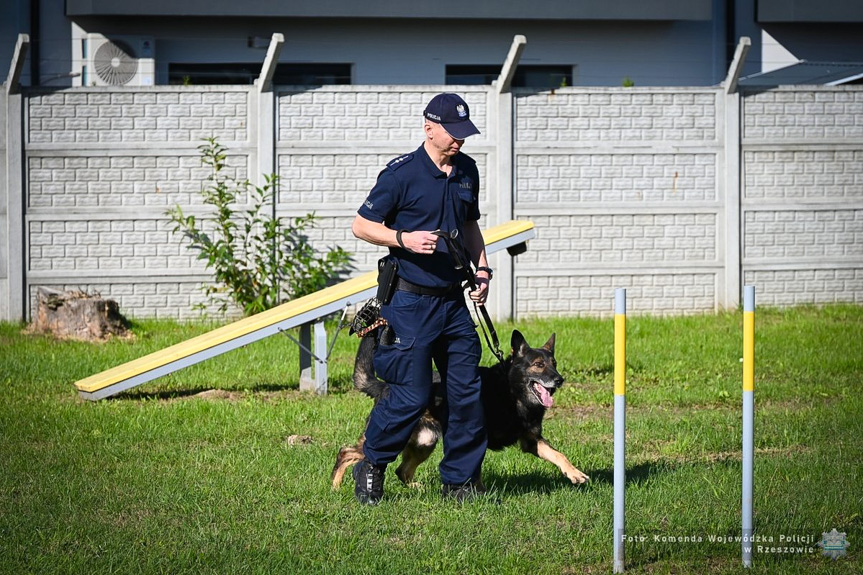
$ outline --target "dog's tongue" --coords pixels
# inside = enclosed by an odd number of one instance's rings
[[[545,387],[538,383],[534,383],[534,389],[538,392],[541,402],[544,407],[549,408],[553,405],[553,398],[548,392]]]

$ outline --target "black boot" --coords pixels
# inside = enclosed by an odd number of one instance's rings
[[[355,482],[355,497],[361,504],[372,505],[377,505],[382,498],[384,492],[383,488],[385,467],[374,466],[365,459],[354,466],[353,475]]]
[[[444,484],[442,490],[442,495],[444,499],[453,499],[459,503],[463,503],[472,501],[486,492],[485,488],[481,482],[469,482],[464,484]]]

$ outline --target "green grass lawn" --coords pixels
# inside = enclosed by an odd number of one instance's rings
[[[612,439],[613,321],[556,318],[518,323],[532,345],[540,345],[556,331],[558,362],[567,380],[547,416],[544,436],[593,479],[586,487],[572,487],[552,465],[512,449],[487,455],[483,474],[492,494],[464,506],[440,500],[437,468],[441,449],[418,472],[419,489],[404,488],[388,470],[385,501],[375,508],[356,505],[349,476],[339,491],[330,491],[329,476],[339,446],[354,442],[372,402],[351,389],[350,374],[357,341],[343,333],[336,343],[330,365],[330,395],[321,397],[299,392],[297,347],[285,337],[273,337],[97,403],[79,399],[74,381],[206,331],[213,326],[159,321],[134,322],[135,340],[94,345],[22,335],[20,325],[0,323],[0,573],[346,573],[505,573],[556,574],[612,572]],[[740,550],[741,434],[742,313],[676,318],[628,317],[627,508],[627,571],[635,573],[742,573]],[[863,568],[863,399],[863,306],[761,310],[756,313],[755,531],[758,538],[752,573],[859,573]],[[821,554],[820,535],[833,529],[846,533],[847,555],[834,561]],[[497,330],[506,341],[513,326],[502,324]],[[289,440],[294,435],[310,437],[309,443]]]

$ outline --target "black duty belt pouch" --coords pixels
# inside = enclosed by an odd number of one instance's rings
[[[397,261],[391,257],[383,257],[378,262],[378,288],[376,298],[383,306],[389,303],[396,288],[398,280],[397,272],[398,268]]]

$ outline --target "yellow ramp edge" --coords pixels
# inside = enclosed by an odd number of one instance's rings
[[[483,232],[484,243],[491,248],[492,244],[500,242],[508,238],[534,229],[534,222],[527,220],[514,220],[512,221],[489,228]]]
[[[120,365],[76,382],[75,387],[82,393],[93,393],[131,378],[262,329],[360,293],[374,287],[377,281],[377,271],[372,271],[268,310],[234,322],[201,335]],[[519,220],[495,226],[483,232],[484,240],[488,247],[534,229],[534,222]]]

